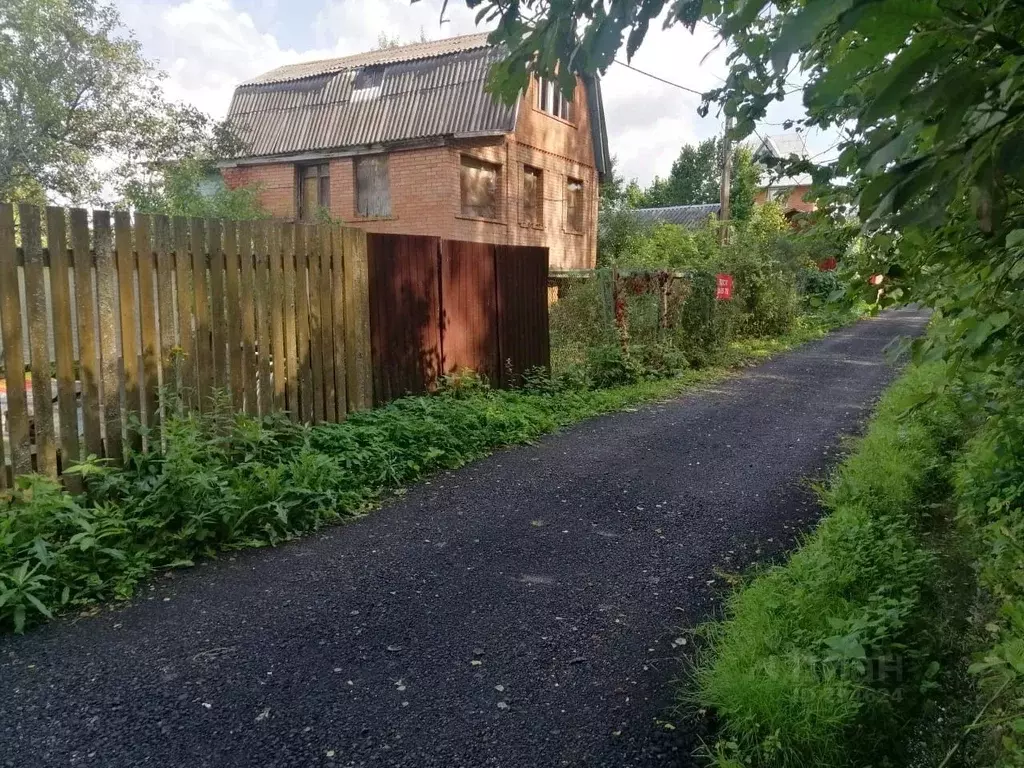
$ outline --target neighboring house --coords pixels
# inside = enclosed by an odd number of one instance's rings
[[[459,240],[548,247],[553,268],[592,268],[596,260],[596,230],[599,180],[610,164],[599,81],[579,79],[572,100],[564,99],[552,82],[533,78],[525,94],[509,105],[499,102],[484,90],[491,65],[502,58],[501,49],[488,45],[484,33],[281,67],[237,87],[227,118],[240,132],[248,154],[221,165],[228,185],[259,185],[262,204],[275,216],[314,220],[321,207],[348,224],[379,233],[421,234]]]
[[[634,209],[633,213],[640,222],[675,224],[690,229],[698,229],[704,225],[709,217],[713,217],[717,219],[720,215],[721,205],[718,203],[706,204],[684,205]]]
[[[778,201],[787,214],[812,211],[816,209],[816,203],[804,199],[811,187],[812,179],[808,173],[779,177],[777,171],[769,170],[762,175],[761,187],[755,197],[755,202],[761,204],[767,201]],[[755,149],[753,156],[755,161],[770,158],[789,158],[794,156],[799,159],[807,159],[809,155],[803,136],[797,133],[788,133],[779,135],[765,137]]]

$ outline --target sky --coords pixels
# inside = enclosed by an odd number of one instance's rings
[[[409,42],[448,37],[488,29],[474,25],[475,13],[458,0],[451,0],[445,13],[446,23],[440,24],[441,0],[253,0],[114,0],[124,23],[142,44],[144,54],[168,75],[162,84],[169,98],[190,103],[219,119],[225,116],[235,85],[282,64],[353,54],[374,48],[381,33]],[[700,97],[614,63],[601,80],[611,149],[621,175],[648,184],[655,175],[666,176],[681,147],[720,133],[723,125],[713,109],[707,118],[697,116]],[[703,92],[721,83],[726,71],[724,49],[717,45],[713,29],[702,24],[692,33],[679,25],[666,29],[653,24],[643,45],[629,64],[665,80]],[[762,135],[782,133],[782,120],[803,115],[798,93],[784,103],[773,107],[758,132]],[[812,133],[806,137],[811,154],[826,160],[833,136]]]

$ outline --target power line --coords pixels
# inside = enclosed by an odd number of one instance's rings
[[[667,85],[695,94],[702,97],[705,95],[702,92],[670,81],[635,67],[619,60],[615,58],[614,63],[615,63],[641,74]]]

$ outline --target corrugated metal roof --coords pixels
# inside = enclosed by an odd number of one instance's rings
[[[345,70],[436,57],[458,52],[487,47],[487,40],[489,33],[485,32],[438,40],[393,47],[337,58],[312,61],[282,66],[251,79],[242,85],[263,84],[290,81],[318,75],[329,74]]]
[[[516,107],[497,100],[484,90],[490,68],[503,55],[499,49],[486,47],[458,48],[454,52],[436,53],[448,41],[404,47],[421,51],[413,57],[386,62],[368,57],[388,53],[397,56],[402,47],[335,61],[350,61],[341,70],[300,75],[293,73],[288,80],[280,80],[285,74],[268,73],[261,81],[237,87],[227,116],[246,146],[245,157],[257,157],[322,152],[344,148],[385,145],[453,135],[511,132],[515,129]],[[485,34],[455,40],[479,39],[485,45]],[[372,62],[357,66],[350,63],[355,60]],[[424,50],[435,50],[427,59]]]
[[[754,158],[771,157],[783,159],[807,159],[809,155],[804,136],[798,133],[787,133],[765,137],[754,152]],[[811,185],[813,181],[810,174],[803,173],[792,176],[778,176],[776,172],[769,171],[763,174],[760,181],[762,187],[773,189],[786,188]]]
[[[683,226],[689,228],[698,228],[711,216],[718,217],[721,207],[719,203],[708,204],[686,205],[635,209],[634,213],[639,221],[654,223],[666,223]]]
[[[755,152],[755,157],[769,155],[784,159],[794,156],[800,159],[806,159],[809,153],[803,135],[798,133],[787,133],[765,137]]]

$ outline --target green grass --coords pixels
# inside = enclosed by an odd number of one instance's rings
[[[95,462],[79,466],[88,492],[72,497],[54,482],[36,475],[20,478],[16,489],[0,498],[0,629],[20,631],[61,611],[78,610],[97,602],[131,597],[139,583],[154,571],[189,565],[224,550],[273,545],[369,511],[387,495],[431,473],[461,466],[502,447],[524,443],[587,418],[674,395],[686,388],[723,378],[737,365],[759,359],[825,332],[819,321],[769,345],[761,341],[733,344],[719,365],[601,390],[542,381],[537,388],[511,391],[489,390],[472,378],[455,379],[438,395],[405,398],[378,409],[353,415],[343,423],[300,427],[282,417],[259,419],[233,413],[223,403],[206,414],[175,414],[165,422],[166,450],[133,455],[125,468],[109,468]]]
[[[952,397],[939,397],[924,408],[917,407],[944,377],[941,368],[913,368],[886,392],[866,433],[823,490],[822,503],[829,514],[785,564],[760,572],[728,599],[723,620],[703,628],[708,642],[695,671],[696,702],[718,713],[721,741],[709,749],[713,761],[722,766],[835,766],[869,764],[882,754],[895,761],[901,726],[912,716],[913,706],[937,674],[936,651],[928,630],[939,608],[931,587],[942,570],[930,543],[934,502],[947,491],[956,437],[962,433],[963,416]]]

